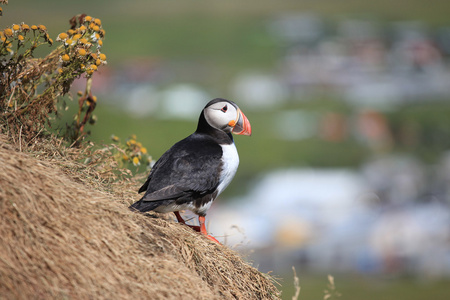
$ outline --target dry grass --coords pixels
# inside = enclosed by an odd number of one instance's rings
[[[74,161],[71,156],[77,156],[76,150],[59,147],[57,139],[50,142],[36,141],[26,148],[14,145],[4,136],[0,134],[0,292],[1,298],[12,299],[174,299],[268,299],[279,298],[279,293],[268,276],[259,272],[241,259],[236,253],[225,247],[214,244],[190,229],[155,215],[147,216],[130,212],[126,206],[138,196],[134,193],[139,183],[131,180],[120,185],[108,183],[96,169],[87,167]]]

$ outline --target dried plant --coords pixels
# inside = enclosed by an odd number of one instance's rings
[[[141,142],[137,141],[137,137],[133,134],[127,139],[125,143],[121,143],[120,138],[114,135],[110,137],[115,144],[111,145],[114,149],[114,156],[115,160],[119,163],[119,167],[125,167],[126,165],[135,167],[138,172],[141,166],[145,166],[150,167],[152,160],[151,156],[148,155],[147,149],[143,146]]]
[[[79,96],[79,110],[73,124],[69,125],[66,135],[69,141],[78,143],[85,134],[84,128],[87,122],[92,121],[92,112],[96,105],[96,98],[91,92],[91,77],[100,65],[106,64],[106,55],[101,50],[105,33],[102,27],[100,19],[84,15],[72,17],[70,21],[71,28],[65,32],[59,34],[55,40],[61,44],[43,58],[35,58],[34,53],[36,49],[45,45],[53,46],[53,42],[48,33],[45,25],[13,24],[0,31],[0,121],[3,131],[11,135],[21,135],[26,141],[46,131],[46,126],[51,126],[51,121],[58,112],[57,104],[61,97],[69,92],[71,85],[75,79],[84,76],[87,81],[85,93]]]
[[[292,296],[292,300],[298,300],[299,298],[301,288],[299,283],[299,279],[296,273],[295,267],[293,266],[292,266],[294,277],[294,283],[295,293],[293,297]]]
[[[6,133],[22,147],[30,146],[41,137],[47,137],[53,120],[58,114],[58,107],[65,107],[58,104],[64,95],[68,93],[74,80],[81,77],[86,78],[86,87],[84,92],[78,92],[78,110],[74,115],[72,123],[58,133],[72,146],[79,146],[88,132],[85,129],[86,125],[96,123],[96,117],[93,113],[97,103],[97,97],[91,92],[92,77],[99,67],[106,64],[106,55],[102,52],[103,40],[105,33],[100,19],[82,14],[69,19],[70,29],[59,34],[55,40],[59,45],[44,58],[35,58],[34,53],[37,48],[54,44],[48,33],[45,25],[13,24],[0,31],[0,74],[0,132]],[[130,177],[132,171],[141,171],[140,166],[148,166],[151,161],[146,148],[133,136],[122,145],[117,137],[113,139],[117,144],[93,147],[89,142],[83,146],[75,159],[96,170],[109,181],[120,180]]]
[[[327,300],[336,299],[340,297],[341,297],[341,293],[338,292],[335,285],[334,278],[332,275],[328,275],[328,282],[327,289],[324,290],[324,298],[322,299]]]
[[[261,273],[244,261],[233,251],[207,240],[191,229],[152,213],[148,215],[137,214],[129,210],[128,206],[137,196],[135,192],[140,185],[138,181],[132,180],[109,187],[99,169],[73,162],[70,157],[79,155],[81,148],[63,148],[67,155],[61,156],[57,139],[52,143],[46,139],[41,139],[32,153],[18,151],[17,146],[9,144],[9,139],[0,134],[0,214],[0,299],[280,299],[278,290],[269,276]]]

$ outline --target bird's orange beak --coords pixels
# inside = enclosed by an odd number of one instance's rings
[[[232,132],[239,135],[246,135],[250,136],[251,134],[251,126],[249,121],[242,111],[238,108],[238,116],[236,121],[232,121],[229,123],[234,123],[234,125],[232,124],[228,124],[233,127],[233,128]]]

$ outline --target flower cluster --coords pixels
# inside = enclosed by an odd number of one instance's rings
[[[20,49],[24,46],[25,42],[31,42],[31,47],[25,50],[24,56],[28,56],[31,55],[32,51],[38,47],[39,45],[47,43],[47,44],[52,45],[53,41],[48,34],[46,26],[42,25],[32,25],[30,26],[24,23],[19,24],[15,24],[0,31],[0,55],[2,56],[18,54]]]
[[[105,33],[100,19],[91,17],[92,16],[81,15],[71,19],[72,28],[65,32],[60,33],[56,40],[64,46],[64,50],[60,55],[61,68],[57,70],[62,74],[66,72],[78,72],[78,76],[84,72],[90,77],[101,65],[106,64],[106,56],[101,50]]]
[[[79,99],[79,109],[72,124],[68,126],[64,136],[74,145],[78,145],[88,133],[85,129],[86,124],[93,124],[96,118],[93,114],[96,104],[96,98],[91,91],[93,73],[97,70],[100,65],[106,64],[106,55],[101,52],[105,32],[100,19],[84,15],[77,15],[70,20],[70,29],[59,34],[56,39],[59,45],[47,55],[41,58],[34,57],[35,49],[42,45],[52,45],[53,41],[49,36],[46,26],[42,25],[14,24],[0,31],[0,95],[0,122],[7,124],[11,131],[24,135],[30,139],[38,133],[46,130],[51,124],[52,113],[58,114],[60,110],[59,104],[62,96],[68,93],[74,80],[86,74],[86,90]],[[5,0],[0,0],[1,5]]]
[[[123,163],[128,163],[132,164],[137,167],[141,165],[150,166],[152,160],[151,156],[148,155],[147,150],[141,143],[137,141],[136,135],[133,134],[130,138],[128,138],[125,144],[121,144],[120,139],[116,136],[112,134],[111,139],[118,145],[117,149],[121,152],[117,154],[116,160],[120,161]]]

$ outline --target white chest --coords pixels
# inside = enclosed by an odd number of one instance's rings
[[[239,158],[237,150],[234,143],[230,145],[221,145],[223,152],[222,160],[223,164],[220,181],[220,183],[217,189],[218,195],[229,185],[236,173],[239,163]]]

